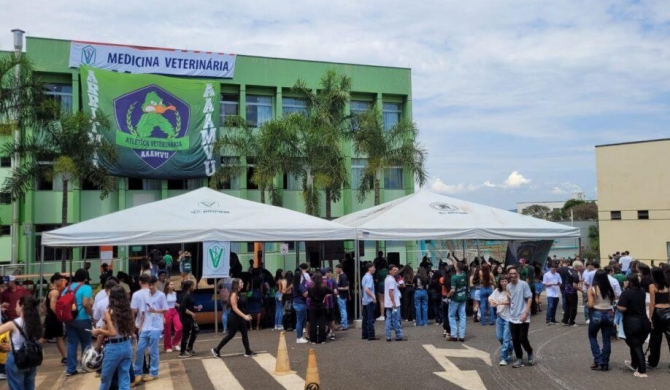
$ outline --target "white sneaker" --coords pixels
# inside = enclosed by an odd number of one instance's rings
[[[585,322],[585,324],[589,324],[590,322],[590,321],[588,318]]]
[[[503,361],[502,359],[499,363],[499,366],[504,366],[508,365],[508,362],[507,361],[503,359]]]
[[[181,349],[179,345],[178,345],[174,347],[174,350],[179,351],[181,351]]]
[[[165,350],[165,353],[169,353],[173,352],[173,349],[169,349]]]
[[[0,372],[0,380],[6,380],[7,378],[6,374],[1,374]]]
[[[297,341],[297,343],[302,344],[308,343],[308,340],[306,338],[302,337],[303,338],[299,338],[295,341]]]
[[[379,316],[381,317],[377,318],[377,321],[385,321],[385,317],[383,316]]]

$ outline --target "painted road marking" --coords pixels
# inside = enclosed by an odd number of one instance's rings
[[[206,372],[211,383],[215,390],[245,390],[232,373],[223,360],[219,358],[214,358],[212,359],[203,359],[202,364]]]
[[[477,371],[462,371],[446,357],[473,358],[479,358],[483,360],[490,366],[492,366],[490,357],[486,352],[478,350],[474,348],[466,347],[468,349],[440,349],[436,348],[432,345],[423,345],[427,352],[446,370],[442,372],[434,372],[434,374],[466,390],[487,390]]]
[[[305,380],[296,374],[274,375],[274,372],[276,364],[276,358],[267,353],[260,354],[260,353],[252,358],[281,385],[288,390],[303,390],[305,386]]]

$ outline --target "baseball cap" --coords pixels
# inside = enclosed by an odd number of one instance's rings
[[[4,277],[4,282],[7,283],[15,281],[16,279],[14,275],[7,275],[5,276]]]

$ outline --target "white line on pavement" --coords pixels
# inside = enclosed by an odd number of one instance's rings
[[[233,375],[223,360],[219,359],[203,359],[202,363],[211,383],[215,390],[245,390]]]
[[[288,390],[303,390],[306,382],[301,377],[296,374],[288,374],[279,376],[274,374],[274,371],[276,363],[276,358],[267,353],[259,354],[252,358],[281,385]]]

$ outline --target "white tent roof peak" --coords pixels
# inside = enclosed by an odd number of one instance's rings
[[[579,229],[519,214],[442,195],[425,190],[392,201],[344,216],[333,221],[357,228],[358,239],[373,240],[410,240],[433,239],[475,239],[506,240],[576,238],[580,236]]]
[[[356,229],[295,211],[238,198],[205,187],[177,196],[134,207],[44,233],[42,239],[43,245],[52,246],[140,245],[213,241],[263,241],[270,242],[293,241],[338,240],[354,240]]]

